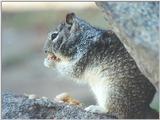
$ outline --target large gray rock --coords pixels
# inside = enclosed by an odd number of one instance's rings
[[[159,39],[159,2],[106,2],[102,1],[104,2],[96,2],[97,6],[99,6],[106,14],[106,19],[109,23],[114,32],[115,32],[125,46],[128,51],[135,60],[139,68],[142,72],[151,82],[156,88],[159,92]]]
[[[16,95],[12,93],[7,92],[2,94],[2,118],[5,119],[102,119],[115,118],[114,116],[105,114],[99,114],[88,112],[79,107],[62,103],[51,101],[45,98],[39,98],[30,99],[26,96],[22,95]]]

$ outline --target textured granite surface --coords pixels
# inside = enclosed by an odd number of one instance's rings
[[[18,95],[8,92],[4,93],[2,93],[2,118],[5,119],[102,119],[115,118],[114,116],[105,114],[100,114],[88,112],[83,109],[83,108],[75,106],[57,102],[55,101],[51,101],[46,98],[33,98],[23,95]]]

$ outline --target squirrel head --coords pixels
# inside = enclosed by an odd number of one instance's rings
[[[66,15],[64,22],[63,22],[59,25],[57,27],[54,31],[52,31],[48,34],[48,38],[45,43],[44,48],[45,52],[51,56],[47,59],[53,60],[55,63],[59,63],[64,61],[71,62],[81,58],[84,54],[93,49],[94,49],[94,46],[99,45],[100,45],[100,49],[105,44],[104,40],[108,33],[106,33],[106,31],[98,29],[92,26],[88,23],[81,19],[73,13],[70,13]]]

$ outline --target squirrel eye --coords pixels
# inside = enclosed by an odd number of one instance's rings
[[[52,40],[53,40],[57,37],[58,33],[59,32],[55,32],[51,34],[50,32],[49,39]]]
[[[53,33],[51,36],[51,40],[53,40],[57,37],[58,33]]]

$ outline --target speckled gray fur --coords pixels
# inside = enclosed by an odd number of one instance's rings
[[[99,93],[109,97],[107,97],[105,106],[107,110],[107,112],[112,113],[116,113],[119,118],[158,118],[158,114],[154,110],[150,109],[149,105],[152,100],[156,90],[146,77],[140,72],[135,62],[113,31],[109,30],[102,30],[98,28],[93,27],[88,23],[78,17],[73,13],[66,15],[66,22],[62,23],[55,31],[59,31],[56,40],[51,37],[46,42],[44,49],[47,51],[55,54],[62,59],[62,63],[65,57],[65,65],[60,66],[61,62],[56,64],[56,68],[63,74],[70,77],[78,82],[83,82],[87,83],[92,87],[93,83],[97,85],[103,81],[103,85],[98,88],[103,87],[108,90],[106,93]],[[92,78],[85,77],[89,74],[91,76],[95,76],[92,81]],[[54,47],[58,45],[60,47]],[[97,98],[97,94],[95,92],[96,96]],[[57,41],[61,40],[61,42]]]

